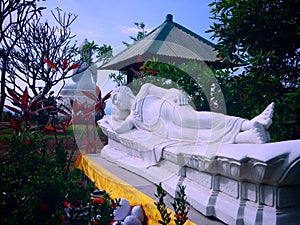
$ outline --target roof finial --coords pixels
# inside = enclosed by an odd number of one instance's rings
[[[166,17],[165,22],[173,22],[173,15],[171,14],[167,14]]]

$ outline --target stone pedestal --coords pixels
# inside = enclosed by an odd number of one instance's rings
[[[123,167],[146,178],[155,183],[161,182],[165,190],[174,197],[179,185],[185,185],[188,202],[196,209],[207,216],[213,216],[229,224],[264,224],[269,225],[298,224],[300,220],[300,140],[261,144],[221,144],[212,146],[217,148],[215,158],[205,158],[207,149],[211,148],[210,144],[169,140],[157,143],[141,142],[129,138],[135,135],[118,135],[108,126],[104,126],[102,122],[102,130],[109,137],[108,145],[101,151],[101,156],[111,160]]]

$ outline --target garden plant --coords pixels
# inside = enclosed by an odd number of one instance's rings
[[[176,192],[176,196],[171,204],[173,208],[175,213],[174,217],[174,221],[176,225],[183,225],[188,219],[188,213],[190,209],[189,204],[187,201],[185,191],[185,186],[180,186],[178,191]],[[155,187],[157,188],[157,192],[155,196],[158,200],[154,203],[162,218],[158,220],[158,223],[163,225],[167,225],[171,222],[172,218],[171,217],[171,213],[166,206],[164,198],[165,198],[167,194],[165,190],[162,187],[161,183],[160,183]]]

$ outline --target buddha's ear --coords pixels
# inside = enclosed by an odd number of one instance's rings
[[[113,92],[111,96],[112,104],[116,105],[116,101],[117,93],[115,92],[114,94]]]

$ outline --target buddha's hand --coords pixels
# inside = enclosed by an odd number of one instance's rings
[[[178,95],[176,97],[174,101],[176,104],[177,102],[177,104],[182,106],[183,105],[188,105],[189,103],[189,98],[187,94],[183,91],[180,91]]]

